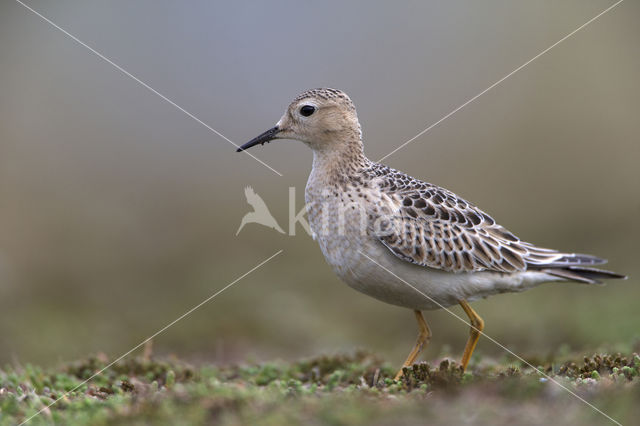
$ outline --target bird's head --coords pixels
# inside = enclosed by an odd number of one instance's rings
[[[291,103],[282,117],[275,126],[238,148],[238,152],[242,151],[259,144],[263,144],[276,139],[290,139],[302,141],[314,150],[320,151],[340,149],[341,146],[355,141],[359,143],[361,136],[361,131],[354,104],[345,93],[336,89],[323,88],[309,90],[296,97]]]

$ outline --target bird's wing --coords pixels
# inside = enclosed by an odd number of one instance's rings
[[[568,256],[576,263],[576,255],[568,255],[550,249],[540,248],[522,241],[481,210],[447,190],[413,178],[403,173],[376,164],[377,168],[371,176],[377,179],[380,203],[371,203],[370,215],[375,218],[372,232],[398,257],[411,263],[451,272],[491,271],[508,272],[525,271],[527,267],[564,265]],[[601,263],[599,259],[587,256],[584,263],[594,264]]]

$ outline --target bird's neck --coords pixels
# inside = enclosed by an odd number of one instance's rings
[[[329,146],[325,149],[313,149],[313,163],[312,176],[317,179],[332,181],[342,181],[367,166],[370,162],[364,154],[362,142],[359,137],[331,146]]]

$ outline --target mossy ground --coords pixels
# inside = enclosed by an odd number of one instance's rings
[[[0,425],[17,424],[44,408],[43,412],[29,421],[31,425],[56,424],[129,425],[158,424],[280,424],[293,423],[329,424],[410,424],[414,423],[449,424],[471,423],[502,424],[615,424],[575,396],[582,398],[623,424],[633,424],[640,416],[640,357],[636,354],[599,354],[586,357],[568,356],[552,361],[530,360],[550,377],[518,362],[475,358],[469,372],[463,373],[457,363],[444,358],[434,366],[423,362],[406,371],[401,381],[393,381],[394,369],[371,354],[360,352],[350,355],[324,356],[291,363],[279,362],[222,367],[207,365],[195,367],[176,359],[154,360],[131,358],[117,363],[90,382],[67,394],[108,363],[105,356],[96,356],[48,372],[31,365],[6,367],[0,371]],[[63,398],[49,409],[45,407],[59,397]]]

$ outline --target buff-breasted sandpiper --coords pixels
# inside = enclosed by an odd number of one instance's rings
[[[410,367],[432,334],[420,311],[442,308],[459,303],[470,319],[471,331],[461,360],[462,368],[466,367],[485,324],[467,302],[500,293],[522,291],[546,282],[567,281],[591,284],[610,278],[624,278],[623,275],[592,267],[607,261],[591,255],[565,253],[535,246],[518,238],[477,207],[447,190],[369,160],[364,154],[360,126],[354,105],[345,93],[335,89],[323,88],[306,91],[294,99],[276,125],[242,146],[239,151],[277,139],[291,139],[303,142],[313,150],[313,165],[305,191],[309,224],[323,254],[338,276],[354,289],[382,301],[414,310],[419,327],[418,339],[403,366]],[[395,378],[402,376],[402,368]]]

